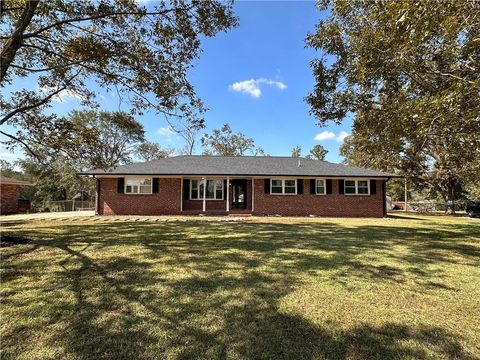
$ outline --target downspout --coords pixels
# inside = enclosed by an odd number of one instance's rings
[[[96,182],[96,187],[95,206],[95,215],[100,215],[100,191],[101,189],[100,184],[100,180],[93,175],[94,178]]]

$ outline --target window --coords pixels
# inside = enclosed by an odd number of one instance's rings
[[[326,190],[325,181],[324,179],[316,179],[316,194],[319,195],[324,195],[326,194]]]
[[[190,188],[191,190],[191,200],[203,200],[204,188],[206,181],[206,200],[223,200],[223,180],[202,180],[192,179]]]
[[[370,194],[369,181],[367,180],[345,180],[344,190],[345,194],[350,195],[368,195]]]
[[[152,179],[150,178],[126,178],[125,185],[125,193],[130,194],[151,194],[152,192]]]
[[[283,180],[272,179],[271,182],[271,194],[294,195],[297,193],[296,182],[296,180],[281,179]]]

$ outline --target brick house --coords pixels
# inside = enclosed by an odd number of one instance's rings
[[[85,176],[92,176],[97,180],[96,203],[96,213],[100,215],[161,215],[166,214],[179,215],[207,214],[211,215],[236,214],[296,216],[373,217],[382,217],[386,214],[385,183],[395,175],[371,170],[304,158],[278,157],[179,156],[140,163],[122,165],[110,170],[95,170],[79,173]]]
[[[19,211],[19,194],[21,186],[28,186],[33,185],[26,181],[19,180],[3,176],[0,176],[0,197],[1,203],[0,214],[15,213]]]

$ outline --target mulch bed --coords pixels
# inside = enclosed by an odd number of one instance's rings
[[[27,238],[20,236],[2,235],[0,241],[0,247],[6,247],[14,245],[18,245],[27,244],[31,242],[31,240]]]

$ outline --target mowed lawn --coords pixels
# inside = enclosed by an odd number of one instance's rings
[[[2,248],[1,307],[1,359],[414,359],[480,359],[480,221],[464,218],[397,216],[387,219],[315,219],[255,218],[233,222],[196,220],[188,221],[146,222],[35,221],[2,225],[3,234],[20,234],[34,239],[32,243]]]

